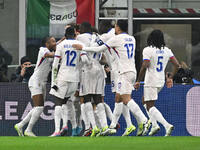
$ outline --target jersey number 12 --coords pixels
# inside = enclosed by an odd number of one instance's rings
[[[66,56],[66,66],[76,66],[76,64],[74,64],[74,61],[77,55],[75,51],[66,50],[68,51],[65,52]]]

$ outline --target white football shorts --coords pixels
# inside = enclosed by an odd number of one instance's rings
[[[35,80],[32,78],[31,77],[28,83],[28,86],[31,93],[31,97],[35,96],[36,95],[43,94],[43,97],[45,101],[46,95],[46,82],[39,82],[39,81],[35,79]]]
[[[133,89],[134,91],[134,85],[136,78],[136,74],[133,72],[125,72],[127,73],[120,74],[119,77],[117,88],[117,93],[119,93],[121,95],[127,94],[131,94],[132,92]]]
[[[104,93],[105,83],[105,79],[103,74],[104,73],[99,71],[99,73],[95,74],[91,71],[85,71],[83,72],[82,70],[81,74],[80,85],[80,89],[79,93],[81,97],[82,96],[90,94],[101,94],[102,96],[106,95]]]
[[[156,87],[144,86],[144,101],[158,100],[156,99],[158,99],[158,94],[161,90],[163,87]]]
[[[119,71],[115,70],[111,70],[110,73],[111,71],[111,87],[112,93],[115,93],[117,90],[117,86],[119,78],[119,74],[120,76]]]
[[[50,94],[62,99],[66,98],[64,97],[69,97],[74,94],[78,87],[78,82],[71,82],[58,80],[56,85],[57,85],[58,88],[56,92],[56,90],[51,88],[50,92],[49,92]]]

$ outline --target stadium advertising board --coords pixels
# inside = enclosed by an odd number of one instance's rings
[[[168,90],[165,86],[159,94],[159,100],[155,102],[158,109],[159,109],[168,122],[174,125],[175,129],[172,133],[172,136],[186,136],[191,135],[196,136],[200,136],[200,115],[200,101],[198,100],[200,96],[200,87],[191,85],[174,85],[174,87]],[[20,120],[24,118],[31,109],[33,107],[31,97],[27,84],[15,83],[1,83],[0,86],[0,136],[13,136],[17,135],[13,127],[15,123],[19,122]],[[53,97],[47,94],[47,99],[45,103],[45,107],[44,111],[41,115],[39,120],[36,124],[33,131],[36,135],[47,136],[54,132],[54,102]],[[107,85],[105,89],[105,102],[110,105],[112,111],[114,107],[114,94],[112,94],[110,89],[110,85]],[[141,88],[137,91],[134,91],[132,95],[134,99],[140,106],[143,112],[145,111],[141,103],[141,99],[143,94],[143,88]],[[118,136],[123,134],[124,130],[126,127],[125,121],[122,116],[119,121],[121,127],[117,133]],[[161,129],[157,135],[162,137],[164,134],[164,128],[160,125]],[[133,123],[137,126],[136,120],[132,116]],[[47,91],[49,91],[50,87],[48,84]]]

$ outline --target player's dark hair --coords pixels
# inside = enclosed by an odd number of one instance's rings
[[[92,27],[92,32],[94,33],[98,33],[98,29],[96,27]]]
[[[153,30],[149,35],[147,39],[147,45],[150,46],[155,47],[160,49],[162,49],[160,48],[165,46],[164,36],[162,31],[157,29],[155,30]]]
[[[127,32],[128,30],[128,21],[126,20],[117,20],[117,24],[116,22],[117,26],[119,26],[119,27],[123,32]]]
[[[99,24],[99,34],[103,34],[106,33],[113,27],[110,20],[102,20]]]
[[[66,24],[72,27],[75,27],[77,25],[74,23],[69,23],[71,24]]]
[[[80,24],[75,24],[74,29],[75,27],[76,32],[80,32]]]
[[[74,39],[75,35],[75,31],[74,27],[71,26],[69,27],[65,30],[65,35],[66,39],[72,39],[70,38]]]
[[[92,33],[92,28],[90,23],[88,22],[83,22],[80,26],[80,32],[81,34],[86,33]]]
[[[46,36],[48,37],[44,37],[42,40],[41,45],[42,47],[46,47],[46,43],[54,36]]]

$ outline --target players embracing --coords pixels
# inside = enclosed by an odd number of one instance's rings
[[[23,120],[16,124],[15,125],[14,127],[17,132],[19,136],[27,136],[36,137],[36,136],[32,131],[32,129],[35,124],[43,111],[44,107],[44,103],[46,96],[46,86],[48,75],[51,69],[51,67],[53,60],[54,55],[54,51],[56,48],[56,41],[54,37],[50,36],[51,37],[45,37],[42,41],[42,45],[39,50],[38,55],[36,66],[34,70],[34,72],[29,81],[28,86],[31,93],[31,97],[33,101],[34,106]],[[28,125],[26,129],[23,134],[23,128],[28,122]]]
[[[134,37],[127,34],[128,25],[126,20],[118,20],[115,26],[115,32],[116,36],[115,36],[102,45],[98,47],[82,47],[81,45],[75,44],[72,46],[79,50],[98,52],[109,51],[113,50],[116,55],[117,53],[119,64],[119,77],[117,85],[117,93],[119,93],[120,94],[119,99],[120,100],[127,106],[132,113],[137,119],[141,127],[140,133],[137,135],[145,135],[147,132],[150,125],[150,123],[143,113],[139,107],[131,97],[131,94],[133,89],[133,85],[136,79],[135,57],[135,45],[136,45]],[[122,104],[118,110],[120,115],[118,115],[115,119],[117,120],[114,122],[118,122],[120,116],[122,111],[123,106]],[[110,133],[116,133],[116,129],[111,126],[109,130]]]
[[[87,63],[88,60],[86,54],[85,56],[83,52],[78,51],[71,46],[74,44],[79,44],[84,45],[84,44],[76,40],[75,39],[75,31],[74,27],[68,27],[65,31],[65,39],[60,43],[57,46],[55,55],[52,68],[52,87],[49,93],[55,97],[55,110],[54,114],[55,118],[54,117],[55,123],[55,130],[52,136],[60,136],[60,124],[62,117],[63,110],[62,109],[62,105],[66,103],[70,96],[74,94],[78,87],[78,84],[80,80],[79,74],[80,70],[80,61],[84,62],[82,63]],[[60,61],[60,67],[58,71],[58,68],[59,63]]]
[[[46,58],[54,57],[52,68],[52,83],[50,93],[55,99],[55,110],[54,114],[55,126],[55,130],[51,136],[61,136],[63,130],[60,125],[62,119],[65,126],[67,123],[66,108],[64,107],[71,96],[78,90],[81,97],[81,114],[85,124],[86,129],[84,135],[93,134],[90,136],[115,134],[117,131],[115,128],[121,115],[124,115],[127,125],[126,129],[123,136],[127,136],[133,132],[136,128],[131,122],[129,110],[137,120],[138,126],[137,136],[146,135],[152,123],[152,127],[149,135],[154,135],[160,128],[156,121],[162,123],[166,130],[166,136],[170,135],[174,127],[166,121],[154,104],[158,97],[158,93],[164,85],[165,81],[165,75],[164,71],[169,59],[173,64],[176,69],[180,66],[170,49],[165,46],[163,34],[160,30],[154,30],[149,36],[147,42],[148,47],[143,50],[143,63],[136,84],[135,52],[136,42],[134,37],[127,34],[128,24],[126,20],[118,20],[115,25],[114,33],[107,33],[100,36],[96,34],[92,34],[91,25],[86,22],[82,23],[80,27],[80,35],[76,36],[74,26],[68,26],[65,31],[65,37],[56,46],[54,37],[49,37],[45,39],[44,44],[45,48],[40,49],[35,71],[29,82],[29,86],[34,104],[34,107],[22,121],[14,126],[20,136],[26,135],[29,136],[36,136],[32,131],[32,127],[38,119],[44,108],[45,90],[47,76],[46,75],[50,70],[51,61]],[[111,124],[109,128],[107,124],[106,109],[103,101],[105,81],[102,67],[99,62],[102,56],[102,52],[106,56],[106,60],[112,71],[112,75],[113,83],[116,88],[112,91],[116,93],[114,111],[111,118]],[[138,105],[131,96],[133,90],[140,88],[140,82],[143,78],[145,73],[143,104],[146,110],[150,120],[145,116]],[[172,87],[172,83],[173,73],[166,77],[167,87]],[[22,127],[29,122],[29,124],[23,135]],[[55,57],[53,52],[48,51],[55,48],[56,47]],[[99,127],[102,129],[100,133]],[[75,111],[73,108],[71,111]],[[92,130],[90,129],[91,124]]]

